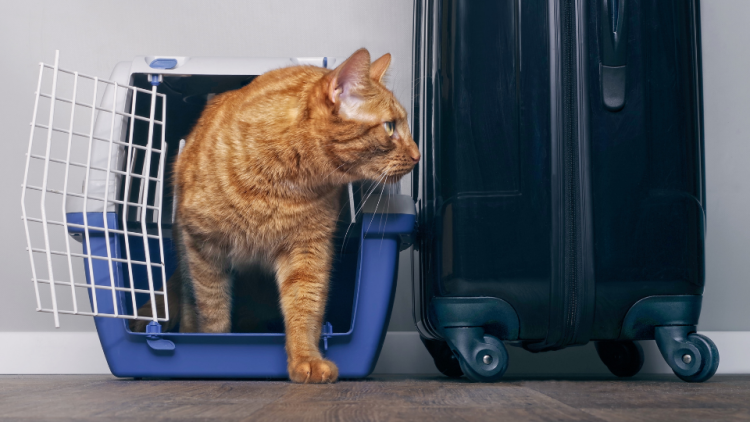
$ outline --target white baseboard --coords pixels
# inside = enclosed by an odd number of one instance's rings
[[[93,332],[0,332],[0,374],[110,374],[97,334]]]
[[[97,335],[93,332],[0,332],[0,374],[108,374],[109,370],[102,352]],[[512,347],[508,348],[510,358],[508,375],[593,375],[608,374],[606,367],[601,363],[592,344],[555,352],[534,354]],[[438,374],[431,357],[422,344],[416,332],[388,332],[382,352],[374,373],[379,374]],[[721,361],[717,374],[750,374],[750,360],[747,352],[750,348],[750,331],[734,332],[702,332],[715,342],[720,352]],[[642,373],[647,374],[671,373],[670,369],[662,359],[653,341],[642,342],[646,359]]]

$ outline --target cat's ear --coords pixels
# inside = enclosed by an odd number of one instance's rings
[[[355,94],[358,89],[369,83],[370,71],[370,57],[369,52],[363,48],[358,50],[332,72],[329,79],[328,96],[331,102],[335,104]]]
[[[382,56],[373,62],[370,67],[370,75],[371,79],[379,83],[382,82],[383,77],[388,69],[390,65],[391,61],[391,57],[390,53],[387,53]]]

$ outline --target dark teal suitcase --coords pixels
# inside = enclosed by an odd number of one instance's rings
[[[493,382],[501,377],[508,365],[504,341],[532,352],[550,351],[595,341],[601,359],[616,376],[632,376],[640,370],[644,357],[637,340],[655,340],[668,364],[682,380],[697,382],[707,380],[716,372],[720,357],[712,341],[696,332],[704,286],[705,185],[704,181],[699,0],[415,0],[413,131],[424,157],[413,177],[413,193],[418,209],[418,236],[414,259],[415,320],[423,340],[443,374]]]

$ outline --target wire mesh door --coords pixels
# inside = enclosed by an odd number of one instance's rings
[[[150,91],[58,68],[60,53],[56,52],[54,65],[41,63],[35,98],[22,192],[22,210],[37,310],[53,314],[56,328],[60,323],[59,314],[69,314],[160,321],[168,320],[162,216],[163,179],[167,145],[165,141],[166,97],[153,87]],[[149,300],[152,307],[139,315],[138,308]]]

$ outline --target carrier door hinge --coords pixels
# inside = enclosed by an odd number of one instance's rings
[[[322,328],[321,337],[323,341],[323,352],[327,351],[328,347],[328,339],[332,337],[333,332],[332,328],[332,324],[330,322],[326,322]]]
[[[157,86],[162,82],[163,82],[163,78],[161,74],[148,74],[148,79],[152,86],[156,87]]]
[[[161,325],[155,321],[151,321],[146,328],[147,339],[147,343],[150,348],[155,351],[175,351],[175,345],[172,341],[168,340],[162,338],[161,333]]]

